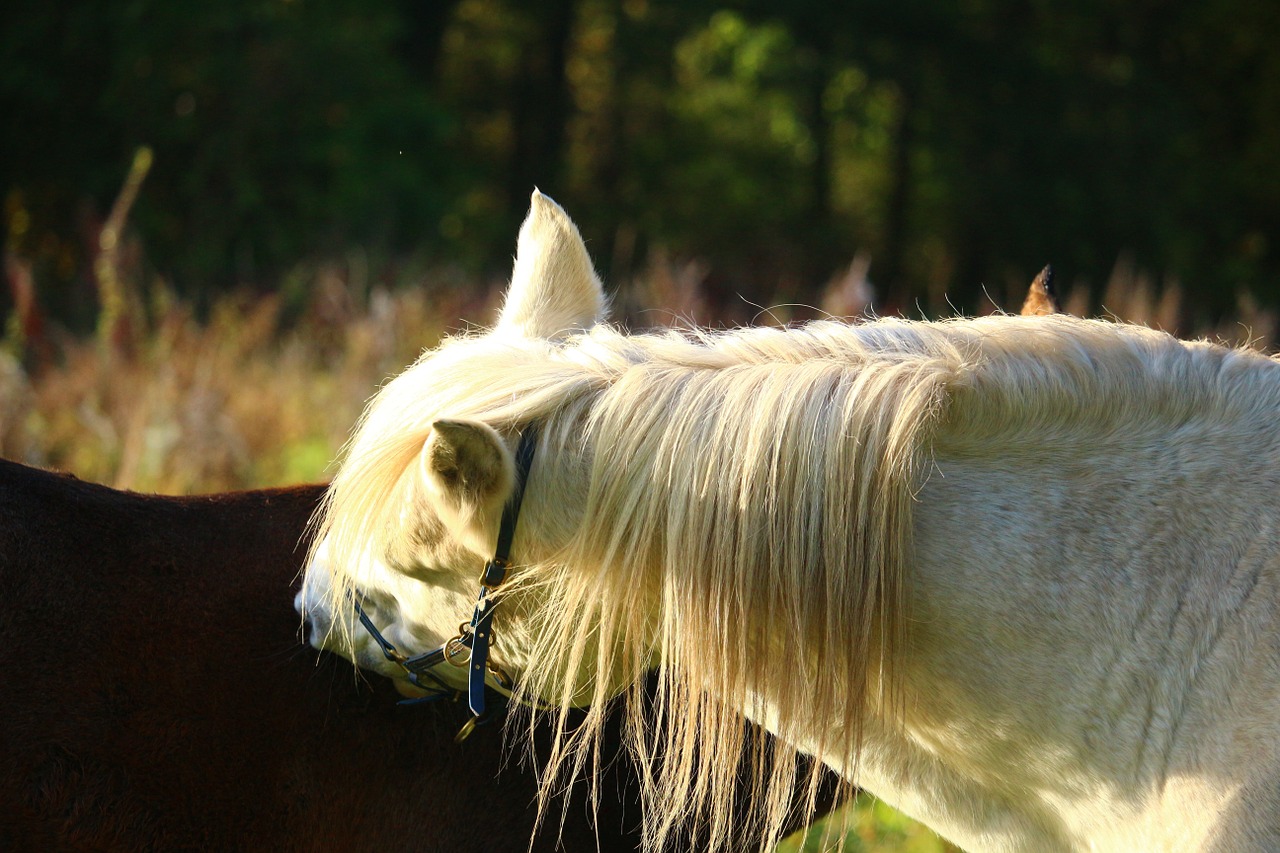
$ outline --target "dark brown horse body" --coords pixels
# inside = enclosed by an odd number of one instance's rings
[[[307,850],[525,851],[533,828],[534,779],[504,752],[498,727],[482,728],[461,745],[452,741],[466,710],[447,704],[403,708],[387,683],[359,684],[345,661],[318,658],[300,643],[291,590],[305,551],[297,547],[322,486],[185,498],[129,494],[0,460],[0,851]],[[614,775],[603,780],[597,839],[602,850],[636,850],[639,813],[627,781]],[[597,838],[581,791],[567,809],[562,850],[596,850]],[[533,849],[556,849],[558,813],[540,833]]]

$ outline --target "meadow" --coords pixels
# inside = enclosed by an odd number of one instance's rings
[[[29,464],[71,472],[83,479],[137,491],[183,494],[325,480],[364,404],[378,386],[443,336],[491,319],[505,281],[468,279],[448,270],[404,274],[391,284],[370,276],[358,255],[341,262],[300,267],[272,294],[223,296],[200,314],[159,282],[145,290],[125,271],[108,279],[116,285],[111,299],[102,298],[96,332],[77,336],[59,329],[28,302],[10,316],[0,358],[0,455]],[[693,323],[759,322],[785,323],[820,314],[852,317],[875,312],[874,291],[859,263],[827,284],[815,306],[744,307],[731,314],[712,308],[701,287],[702,266],[659,261],[614,297],[619,319],[633,326]],[[1180,290],[1172,285],[1158,292],[1150,279],[1119,263],[1101,301],[1107,314],[1180,332],[1269,347],[1276,339],[1276,317],[1242,299],[1239,319],[1217,326],[1180,328]],[[845,850],[926,853],[951,849],[931,832],[866,797],[853,806]],[[786,840],[779,851],[815,853],[831,845],[820,830]],[[1068,292],[1064,305],[1075,313],[1088,313],[1090,302],[1083,287]],[[1016,311],[1022,295],[1012,283],[1000,297],[1004,308]],[[16,292],[23,292],[23,269],[11,264],[7,272]]]

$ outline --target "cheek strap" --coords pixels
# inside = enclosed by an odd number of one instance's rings
[[[492,630],[492,618],[500,601],[489,596],[505,582],[511,562],[510,553],[521,506],[536,447],[537,431],[533,425],[528,425],[521,434],[515,459],[516,479],[511,496],[504,507],[493,558],[487,562],[480,578],[480,591],[470,624],[471,652],[469,661],[468,704],[474,716],[480,717],[485,711],[484,689],[486,674],[491,671],[497,676],[500,672],[508,690],[512,681],[499,668],[490,666],[488,659]]]

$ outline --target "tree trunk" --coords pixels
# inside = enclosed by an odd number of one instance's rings
[[[911,150],[914,144],[914,99],[911,89],[905,85],[900,87],[900,105],[890,169],[890,190],[887,202],[884,249],[877,269],[872,272],[881,293],[893,293],[903,306],[912,306],[920,294],[912,291],[906,281],[905,266],[908,210],[913,176],[911,166]]]
[[[566,69],[576,10],[576,0],[551,0],[539,6],[540,31],[525,45],[521,64],[522,69],[513,91],[512,118],[514,137],[507,195],[513,214],[522,214],[528,203],[528,197],[535,185],[553,196],[561,190],[566,129],[570,111],[570,93],[568,89]]]

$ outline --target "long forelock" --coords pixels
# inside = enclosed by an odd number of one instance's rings
[[[541,563],[523,566],[514,585],[536,595],[526,659],[540,662],[518,682],[517,696],[563,708],[591,701],[586,723],[556,740],[549,755],[543,795],[551,796],[563,776],[591,768],[611,693],[656,665],[661,687],[648,712],[635,687],[626,708],[630,744],[641,762],[648,845],[657,850],[681,820],[701,814],[708,846],[742,843],[751,833],[767,848],[780,832],[796,782],[796,743],[853,773],[869,713],[892,717],[897,699],[894,664],[904,642],[903,583],[911,557],[912,505],[939,435],[975,434],[985,441],[1073,416],[1146,422],[1183,416],[1193,400],[1230,401],[1233,381],[1269,361],[1246,352],[1181,343],[1152,330],[1064,318],[996,318],[938,323],[882,321],[855,326],[820,321],[802,328],[627,335],[604,326],[555,344],[485,338],[453,341],[425,357],[384,389],[369,408],[330,494],[322,531],[340,544],[393,536],[410,466],[435,417],[474,417],[500,429],[537,421],[553,439],[540,465],[555,477],[554,447],[572,445],[585,454],[590,477],[575,534]],[[765,749],[744,735],[740,711],[745,709],[780,735],[767,762],[755,762],[746,786],[759,805],[753,826],[735,826],[735,802],[742,792],[738,758],[744,748]],[[576,672],[601,672],[584,696]],[[808,801],[816,795],[817,775],[809,776]]]

